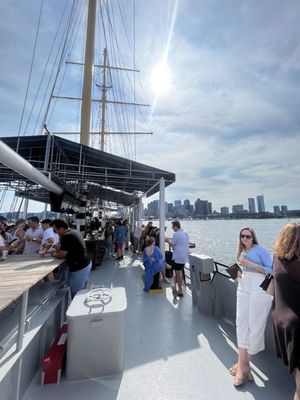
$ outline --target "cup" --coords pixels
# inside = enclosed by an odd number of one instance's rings
[[[45,250],[40,250],[39,253],[40,257],[44,257],[45,255]]]

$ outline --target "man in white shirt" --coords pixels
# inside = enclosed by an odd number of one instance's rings
[[[185,265],[189,260],[189,238],[188,234],[181,229],[180,221],[172,221],[172,228],[174,232],[172,239],[167,239],[173,250],[173,257],[172,255],[174,273],[173,278],[174,283],[173,290],[173,297],[183,297],[182,289],[182,285],[183,279],[182,272],[184,269]]]
[[[25,238],[25,245],[23,253],[25,255],[32,255],[38,252],[40,248],[42,241],[44,233],[42,229],[39,226],[39,219],[36,215],[32,217],[28,218],[28,222],[29,228],[25,233],[24,240]]]
[[[40,249],[43,251],[47,252],[51,246],[58,244],[59,240],[59,239],[58,235],[54,232],[52,227],[51,226],[51,219],[45,219],[41,221],[42,228],[44,232],[44,234]]]

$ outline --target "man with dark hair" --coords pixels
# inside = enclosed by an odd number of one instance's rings
[[[41,243],[43,238],[44,232],[39,226],[39,219],[37,216],[33,216],[29,218],[28,217],[28,221],[29,229],[27,229],[24,236],[25,242],[25,246],[23,252],[24,255],[31,255],[36,253],[39,251]]]
[[[173,267],[174,273],[173,278],[174,282],[173,291],[173,296],[175,297],[180,296],[178,297],[183,297],[182,288],[183,277],[182,276],[182,272],[185,266],[185,263],[189,261],[189,238],[188,234],[181,229],[180,221],[172,221],[172,228],[174,232],[172,239],[165,239],[171,246],[173,250],[173,257],[172,255],[173,263]]]
[[[42,228],[44,232],[43,240],[42,241],[40,251],[41,253],[41,251],[45,253],[54,245],[58,244],[59,240],[58,234],[54,233],[53,229],[51,225],[53,220],[49,219],[45,219],[41,221]]]
[[[89,273],[91,269],[92,263],[87,253],[87,248],[82,236],[78,231],[71,229],[66,221],[62,219],[54,219],[52,222],[52,227],[55,233],[57,233],[60,237],[60,246],[55,246],[56,250],[53,256],[59,259],[65,259],[66,263],[60,264],[65,271],[59,271],[63,273],[66,272],[65,283],[70,287],[72,298],[76,293],[76,292],[84,288],[87,282]]]

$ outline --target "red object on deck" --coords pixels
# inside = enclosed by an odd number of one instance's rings
[[[67,336],[68,324],[64,324],[60,329],[56,337],[54,342],[48,351],[44,358],[43,363],[42,384],[59,383],[61,377],[61,373],[63,366],[67,348],[67,339],[66,341]]]

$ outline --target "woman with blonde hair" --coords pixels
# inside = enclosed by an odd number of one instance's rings
[[[277,355],[288,368],[290,373],[296,370],[295,378],[296,382],[296,390],[294,400],[300,400],[300,224],[296,223],[289,223],[282,228],[275,242],[274,249],[274,262],[273,266],[274,272],[274,280],[275,292],[273,310],[273,319],[275,342]]]
[[[250,362],[251,356],[263,350],[265,346],[264,339],[264,333],[267,320],[271,307],[273,297],[263,291],[260,286],[266,274],[270,272],[272,267],[272,259],[269,253],[263,246],[259,245],[256,235],[253,229],[249,227],[241,228],[239,235],[237,254],[237,260],[242,270],[239,274],[239,282],[237,292],[237,304],[236,327],[238,347],[238,362],[229,369],[230,374],[234,376],[233,385],[237,387],[243,385],[246,379],[253,382],[253,377],[250,366]]]

